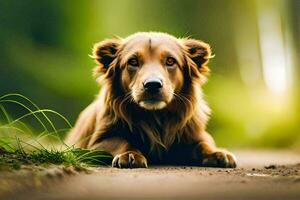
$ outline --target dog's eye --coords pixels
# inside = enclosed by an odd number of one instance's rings
[[[137,58],[131,58],[128,60],[128,64],[132,66],[137,67],[139,66],[139,63]]]
[[[166,61],[166,65],[169,66],[173,66],[176,62],[175,58],[171,57],[167,57]]]

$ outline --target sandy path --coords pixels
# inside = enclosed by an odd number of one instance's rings
[[[151,167],[147,169],[124,169],[100,168],[91,174],[83,174],[72,176],[62,179],[53,181],[45,187],[41,187],[32,191],[13,196],[14,199],[134,199],[204,199],[300,199],[300,154],[288,151],[236,151],[240,166],[236,169],[221,169],[194,167]],[[264,168],[269,165],[269,169]]]

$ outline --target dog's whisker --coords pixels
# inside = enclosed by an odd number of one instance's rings
[[[188,102],[190,104],[192,104],[191,100],[190,100],[186,97],[183,95],[174,93],[172,93],[185,103]]]
[[[173,95],[176,97],[182,102],[186,105],[187,105],[187,103],[185,99],[187,98],[184,99],[183,96],[180,95],[175,93],[174,91]]]

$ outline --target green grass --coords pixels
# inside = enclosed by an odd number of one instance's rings
[[[20,169],[22,165],[42,165],[44,166],[48,164],[63,165],[67,167],[72,166],[77,169],[81,169],[86,167],[91,166],[107,165],[111,160],[110,154],[100,150],[87,150],[75,148],[68,149],[64,150],[50,149],[37,149],[29,152],[22,149],[16,149],[12,151],[8,151],[2,147],[0,150],[0,169]]]
[[[0,123],[0,169],[20,169],[22,165],[45,165],[49,164],[69,166],[73,166],[78,169],[88,166],[93,166],[106,165],[111,162],[111,155],[101,150],[92,150],[75,148],[64,143],[63,136],[71,127],[69,121],[62,115],[55,111],[48,109],[40,109],[38,106],[25,96],[18,94],[8,94],[0,97],[0,117],[2,117]],[[21,109],[20,112],[26,111],[26,113],[20,116],[13,118],[9,115],[9,111],[7,110],[8,104],[13,104]],[[63,120],[68,128],[58,129],[56,128],[55,124],[48,114],[49,113]],[[38,132],[32,128],[28,122],[23,121],[31,117],[39,126],[42,131]]]

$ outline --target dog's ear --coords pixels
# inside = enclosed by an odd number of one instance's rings
[[[182,41],[184,48],[187,53],[188,58],[194,63],[200,72],[200,73],[204,73],[209,71],[208,67],[207,66],[208,63],[210,58],[212,57],[211,54],[211,50],[210,45],[204,42],[198,40],[192,39],[183,39]]]
[[[117,56],[118,52],[118,51],[120,48],[122,41],[121,39],[107,39],[103,41],[95,44],[93,48],[93,51],[92,58],[95,59],[98,65],[94,70],[94,75],[96,75],[100,73],[106,73],[113,62]]]

